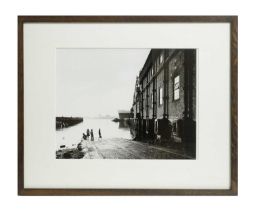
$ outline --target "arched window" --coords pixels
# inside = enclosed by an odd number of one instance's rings
[[[159,105],[162,105],[163,103],[163,89],[164,88],[160,87],[159,92]]]
[[[164,56],[163,51],[160,55],[160,61],[159,62],[160,64],[163,63],[164,59]]]
[[[174,100],[178,100],[180,97],[180,76],[179,75],[175,77],[174,80]]]

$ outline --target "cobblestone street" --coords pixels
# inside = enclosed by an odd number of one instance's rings
[[[118,139],[109,139],[105,140],[105,139],[93,141],[86,140],[82,140],[81,144],[82,146],[82,152],[84,152],[84,159],[184,159],[189,158],[183,155],[178,153],[175,151],[168,148],[152,145],[146,143],[129,140],[117,138]]]

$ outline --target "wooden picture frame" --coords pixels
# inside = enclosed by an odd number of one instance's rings
[[[238,48],[238,20],[237,16],[19,16],[18,19],[18,195],[102,195],[237,195],[238,189],[238,165],[237,167],[238,155],[237,151],[238,143],[238,124],[238,65],[238,56],[237,52]],[[31,188],[24,188],[24,156],[25,154],[24,145],[24,92],[24,26],[27,23],[138,23],[218,23],[230,23],[230,100],[231,109],[230,112],[230,141],[231,145],[230,170],[230,189],[71,189]]]

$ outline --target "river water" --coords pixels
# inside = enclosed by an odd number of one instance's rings
[[[112,120],[108,119],[83,119],[85,120],[81,123],[77,124],[77,125],[62,129],[56,131],[56,137],[57,149],[59,149],[61,145],[65,145],[66,148],[71,148],[76,147],[79,142],[80,142],[82,138],[82,134],[85,133],[86,135],[86,130],[89,129],[89,130],[93,129],[94,137],[94,141],[98,140],[98,130],[101,129],[101,131],[102,139],[121,138],[128,139],[132,139],[129,127],[121,125],[117,122],[113,122]]]

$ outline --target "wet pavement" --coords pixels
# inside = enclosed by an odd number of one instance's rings
[[[190,157],[183,155],[176,151],[169,148],[157,146],[141,142],[140,142],[118,138],[116,139],[101,139],[94,141],[86,140],[82,140],[80,145],[82,149],[81,152],[85,155],[81,158],[88,159],[189,159]]]

